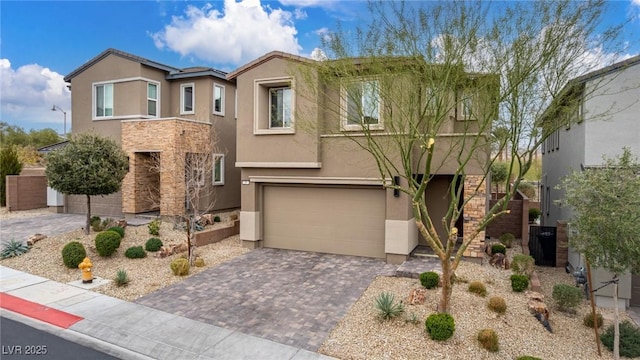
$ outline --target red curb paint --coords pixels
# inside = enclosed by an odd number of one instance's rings
[[[71,314],[17,297],[4,293],[0,293],[0,308],[12,311],[65,329],[66,329],[84,318]]]

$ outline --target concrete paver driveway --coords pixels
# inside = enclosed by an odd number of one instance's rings
[[[358,257],[272,249],[257,249],[242,256],[136,300],[140,304],[199,321],[313,351],[317,350],[328,334],[378,274],[392,275],[397,267],[385,264],[384,260]]]
[[[43,234],[48,236],[52,236],[79,229],[84,227],[86,223],[86,215],[64,214],[53,213],[51,214],[20,218],[10,219],[4,219],[0,220],[0,239],[3,244],[12,240],[22,241],[26,242],[29,236],[38,233]]]

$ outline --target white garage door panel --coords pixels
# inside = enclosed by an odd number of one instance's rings
[[[264,237],[266,247],[374,257],[384,257],[385,192],[381,189],[289,187],[267,186],[264,190]]]

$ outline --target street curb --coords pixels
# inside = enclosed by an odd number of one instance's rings
[[[37,329],[60,337],[77,344],[85,346],[104,353],[121,359],[144,360],[154,360],[152,358],[137,352],[123,348],[93,337],[68,329],[64,329],[14,312],[6,309],[2,309],[1,316],[13,320]]]

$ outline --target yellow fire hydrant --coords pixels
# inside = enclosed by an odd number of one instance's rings
[[[81,263],[77,266],[82,270],[82,283],[92,283],[93,277],[91,270],[92,266],[92,264],[89,258],[85,257]]]

